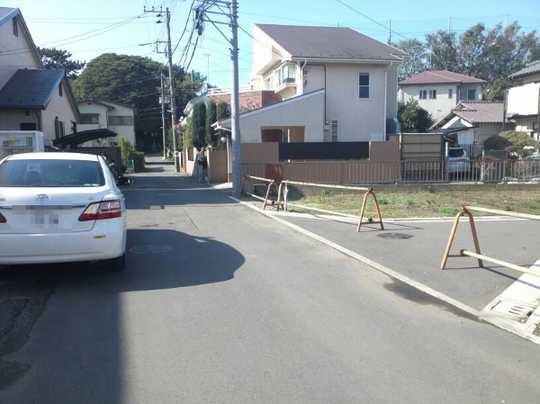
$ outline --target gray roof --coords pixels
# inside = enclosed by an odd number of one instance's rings
[[[440,128],[456,116],[472,124],[473,125],[483,123],[498,124],[504,122],[504,104],[501,102],[494,102],[478,101],[476,102],[463,102],[459,104],[447,115],[439,121],[434,124],[431,128]]]
[[[471,123],[502,123],[504,115],[504,104],[501,102],[481,102],[464,102],[459,104],[453,111],[454,114]]]
[[[9,109],[45,109],[53,93],[61,82],[64,77],[64,71],[60,69],[18,69],[15,73],[4,86],[0,91],[0,108]]]
[[[399,61],[403,52],[398,49],[380,42],[349,28],[341,27],[300,26],[269,24],[254,24],[268,35],[294,57],[309,58],[380,60]]]
[[[12,18],[18,15],[20,15],[20,10],[16,8],[2,7],[0,7],[0,25],[8,21]]]
[[[509,76],[511,79],[525,76],[537,73],[540,73],[540,60],[538,60],[532,62],[528,64],[522,69],[514,73]]]
[[[399,82],[400,85],[413,85],[436,84],[480,84],[485,83],[485,81],[474,77],[459,73],[457,73],[445,70],[428,70],[423,72],[419,73]]]

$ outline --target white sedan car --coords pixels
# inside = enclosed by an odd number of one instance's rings
[[[0,265],[51,263],[107,260],[111,270],[123,270],[125,261],[126,235],[126,211],[124,198],[117,186],[113,175],[102,157],[88,154],[52,153],[28,153],[9,156],[0,161]]]

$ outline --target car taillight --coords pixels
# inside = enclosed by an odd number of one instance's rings
[[[5,217],[0,213],[0,223],[7,223],[7,221]]]
[[[88,206],[79,218],[79,221],[88,221],[108,219],[114,218],[121,217],[122,213],[121,202],[118,200],[113,200],[111,201],[106,201],[93,203]]]

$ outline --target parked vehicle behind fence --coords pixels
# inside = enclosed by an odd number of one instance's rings
[[[466,172],[470,170],[470,160],[464,148],[460,147],[450,147],[448,150],[448,156],[447,160],[448,168],[448,173],[453,174]]]

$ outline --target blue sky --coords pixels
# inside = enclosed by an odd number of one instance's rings
[[[535,29],[540,32],[540,0],[456,0],[452,1],[422,0],[396,0],[376,1],[342,0],[379,23],[378,24],[348,9],[335,0],[240,0],[240,25],[249,31],[256,22],[304,25],[333,25],[348,26],[381,41],[386,41],[388,37],[388,24],[391,19],[395,37],[422,38],[429,32],[450,27],[458,33],[477,22],[492,26],[498,22],[510,22],[516,20],[528,31]],[[152,46],[137,46],[141,44],[165,38],[164,24],[156,24],[154,16],[144,15],[107,32],[77,36],[123,21],[141,14],[143,6],[169,6],[173,12],[172,27],[173,42],[177,41],[185,23],[191,0],[94,0],[90,1],[70,0],[5,0],[2,5],[21,8],[37,46],[55,46],[69,50],[78,59],[89,60],[105,52],[112,52],[147,56],[159,61],[164,61],[163,55],[155,54]],[[208,26],[199,43],[192,67],[206,75],[209,70],[210,83],[226,88],[230,85],[230,70],[227,44],[212,26]],[[251,55],[251,38],[240,31],[240,63],[241,85],[245,85],[249,78]],[[174,56],[175,61],[179,60],[183,43]]]

